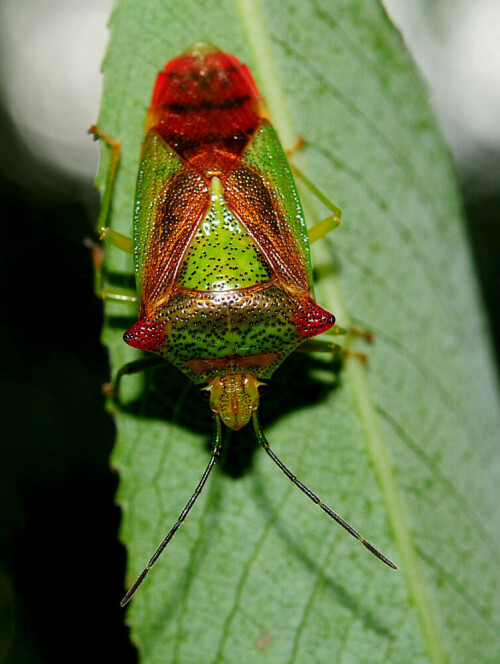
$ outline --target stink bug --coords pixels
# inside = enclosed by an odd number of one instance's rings
[[[94,127],[92,131],[112,145],[113,157],[98,228],[103,239],[134,254],[139,306],[138,320],[124,335],[124,340],[135,348],[154,354],[151,362],[171,362],[203,389],[213,411],[214,429],[211,459],[194,493],[136,582],[123,598],[122,605],[127,604],[194,505],[220,453],[223,423],[236,431],[252,420],[257,440],[285,475],[315,503],[384,563],[395,569],[393,564],[297,479],[271,450],[260,425],[257,412],[261,391],[281,362],[295,349],[334,326],[335,317],[316,303],[313,294],[309,242],[338,224],[340,212],[330,203],[332,215],[308,233],[291,169],[250,71],[234,57],[208,44],[197,44],[167,64],[157,78],[147,118],[139,170],[134,211],[133,242],[106,226],[112,184],[119,157],[119,144]],[[122,369],[118,376],[144,367],[143,359]],[[333,343],[317,341],[311,347],[331,351]],[[107,291],[107,297],[130,298]]]

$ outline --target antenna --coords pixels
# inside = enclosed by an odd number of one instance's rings
[[[398,569],[397,566],[360,535],[355,529],[324,503],[288,469],[285,465],[275,454],[272,450],[265,436],[259,421],[257,412],[255,411],[252,416],[255,433],[259,443],[268,455],[280,469],[292,482],[296,486],[316,504],[352,536],[363,544],[371,553],[388,566],[393,569]]]
[[[172,539],[186,518],[196,501],[205,485],[212,470],[219,456],[222,443],[222,439],[221,422],[219,416],[215,414],[213,418],[214,422],[214,431],[211,458],[193,494],[179,516],[176,522],[164,538],[149,561],[147,565],[140,575],[121,601],[120,606],[125,607],[143,582],[151,569]]]

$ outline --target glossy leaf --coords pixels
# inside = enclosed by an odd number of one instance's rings
[[[271,381],[261,408],[261,419],[273,450],[323,499],[401,567],[396,573],[378,562],[290,484],[257,446],[249,428],[225,439],[226,454],[189,518],[133,600],[128,617],[143,664],[231,662],[464,663],[496,662],[500,656],[499,521],[498,404],[484,324],[466,243],[453,169],[428,107],[425,94],[397,32],[375,0],[343,2],[328,0],[184,2],[119,0],[111,17],[109,49],[104,64],[104,92],[99,127],[121,141],[123,150],[113,201],[112,226],[130,235],[135,181],[144,120],[156,74],[167,61],[195,41],[210,41],[249,64],[268,103],[276,128],[288,149],[303,135],[308,146],[293,158],[318,187],[343,209],[343,226],[313,248],[317,302],[336,314],[341,325],[352,322],[375,333],[374,345],[354,344],[369,355],[368,367],[351,357],[339,374],[325,357],[297,354],[286,361]],[[122,408],[117,410],[118,438],[112,464],[120,471],[119,501],[123,511],[122,538],[129,552],[129,586],[189,498],[209,458],[211,416],[197,389],[173,367],[122,380]],[[136,356],[120,339],[134,313],[116,304],[108,308],[104,340],[109,344],[113,371]],[[105,259],[112,283],[131,285],[132,259],[112,248]],[[311,222],[328,214],[306,191],[303,199]]]

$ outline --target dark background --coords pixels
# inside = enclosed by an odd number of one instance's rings
[[[108,466],[114,433],[113,419],[105,412],[101,387],[108,379],[107,354],[99,339],[102,320],[102,304],[93,294],[92,256],[83,241],[90,236],[99,202],[89,182],[87,196],[82,198],[82,186],[53,171],[53,193],[35,191],[11,180],[5,172],[0,179],[0,194],[4,210],[1,235],[0,286],[2,293],[0,344],[2,355],[0,418],[2,430],[2,458],[0,470],[0,661],[18,664],[98,662],[118,661],[128,664],[138,661],[124,625],[124,611],[118,606],[123,593],[125,554],[117,538],[120,512],[113,502],[118,479]],[[10,142],[10,155],[18,154],[14,141]]]
[[[93,294],[92,260],[84,240],[92,235],[99,202],[90,176],[83,178],[69,175],[26,147],[22,135],[4,106],[0,111],[0,194],[3,211],[1,242],[0,281],[2,304],[0,321],[2,461],[0,467],[0,660],[18,664],[119,661],[126,664],[138,661],[129,640],[119,602],[123,594],[125,553],[117,538],[120,514],[113,501],[118,479],[108,467],[114,436],[113,420],[105,411],[101,387],[108,379],[107,353],[100,343],[102,305]],[[497,362],[500,355],[500,317],[497,298],[500,279],[500,200],[492,183],[492,173],[500,174],[500,155],[493,148],[478,146],[476,168],[461,169],[469,238],[493,332]],[[488,187],[481,187],[482,171],[488,172]]]

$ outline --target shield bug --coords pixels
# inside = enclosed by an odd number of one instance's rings
[[[255,83],[247,67],[235,57],[205,43],[195,45],[169,62],[158,76],[147,118],[139,169],[134,210],[133,242],[106,226],[112,184],[119,157],[119,144],[95,127],[91,130],[110,144],[113,155],[99,223],[101,238],[134,254],[139,306],[138,320],[123,336],[132,347],[154,354],[159,362],[171,362],[202,388],[213,412],[214,428],[211,458],[195,492],[135,583],[122,600],[122,606],[128,602],[185,519],[204,486],[221,450],[222,423],[236,431],[252,420],[257,440],[285,475],[314,502],[385,564],[396,567],[291,473],[271,449],[261,427],[257,413],[261,393],[277,367],[294,350],[333,327],[336,318],[314,300],[309,242],[339,224],[339,210],[319,194],[333,214],[308,233],[292,172]],[[121,369],[118,376],[144,367],[144,360]],[[332,343],[316,341],[314,348],[331,351]],[[125,300],[128,296],[107,292],[107,296]],[[317,190],[304,178],[317,195]]]

